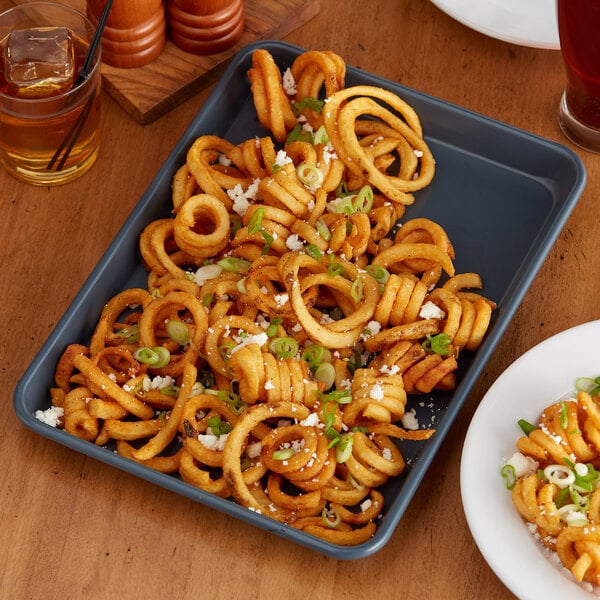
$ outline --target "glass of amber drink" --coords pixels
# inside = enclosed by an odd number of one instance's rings
[[[49,2],[33,2],[14,7],[0,14],[0,161],[9,173],[29,183],[43,186],[67,183],[87,172],[96,160],[99,149],[100,94],[101,87],[100,50],[96,55],[89,75],[81,82],[77,82],[77,75],[81,67],[94,32],[93,24],[80,12],[67,6]]]
[[[600,0],[557,0],[557,14],[560,43],[567,79],[567,83],[559,107],[559,123],[564,134],[573,142],[583,148],[595,152],[600,152],[600,43],[598,43],[598,32],[600,32]]]

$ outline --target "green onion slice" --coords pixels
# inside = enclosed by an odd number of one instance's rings
[[[218,350],[220,355],[224,360],[228,360],[232,353],[233,347],[234,349],[236,345],[232,342],[224,342],[218,346]]]
[[[328,362],[324,362],[317,366],[314,372],[314,376],[316,380],[323,383],[326,389],[330,389],[334,385],[336,373],[335,368],[332,363]]]
[[[324,346],[314,343],[305,347],[300,357],[307,362],[311,368],[319,366],[322,362],[330,362],[332,357],[330,350]]]
[[[340,436],[340,442],[336,445],[335,452],[336,459],[337,463],[345,463],[352,454],[353,440],[353,433],[345,433]]]
[[[190,337],[188,327],[182,322],[178,320],[168,319],[165,326],[168,337],[175,342],[182,346],[187,345],[190,341]]]
[[[583,391],[587,393],[592,396],[598,395],[600,392],[600,376],[595,378],[585,377],[581,377],[576,380],[575,385],[577,391]]]
[[[378,283],[382,284],[386,283],[390,276],[390,272],[386,269],[379,265],[371,264],[366,266],[366,270],[369,275],[375,279]]]
[[[279,326],[282,324],[283,320],[281,317],[273,317],[269,325],[266,330],[267,335],[269,338],[273,338],[277,333]]]
[[[309,131],[304,131],[301,124],[299,122],[294,128],[288,135],[285,142],[290,143],[296,141],[307,142],[312,144],[314,143],[313,136]]]
[[[222,421],[220,415],[213,415],[207,420],[207,424],[211,431],[213,435],[217,436],[226,435],[232,430],[232,426],[226,421]]]
[[[318,260],[322,257],[322,253],[320,249],[314,244],[310,244],[305,247],[306,254],[307,254],[312,258],[316,260]]]
[[[521,429],[526,436],[529,436],[530,433],[535,430],[539,428],[526,420],[524,419],[520,419],[519,421],[518,419],[518,424]]]
[[[269,350],[279,358],[291,358],[296,356],[299,350],[298,342],[294,339],[289,337],[275,337],[269,344]]]
[[[313,145],[321,144],[326,145],[330,142],[325,126],[321,125],[314,134],[313,139]]]
[[[251,267],[251,262],[244,259],[233,257],[228,257],[217,261],[216,265],[217,264],[222,267],[225,271],[237,273],[245,272]]]
[[[139,337],[139,325],[135,324],[126,326],[119,330],[116,335],[122,339],[125,344],[134,344],[138,341]]]
[[[324,507],[321,513],[322,520],[325,525],[330,528],[337,528],[341,522],[341,517],[337,510],[330,508]]]
[[[353,201],[351,196],[346,196],[332,202],[334,209],[335,213],[351,215],[355,212]]]
[[[350,196],[354,195],[354,192],[349,191],[347,187],[347,183],[345,181],[341,181],[336,188],[335,195],[339,198],[346,196]]]
[[[287,460],[295,455],[295,451],[291,448],[282,448],[284,449],[275,450],[272,454],[272,458],[275,460]]]
[[[305,185],[313,188],[320,187],[324,180],[324,174],[318,167],[303,162],[298,165],[296,169],[296,172],[301,182]]]
[[[324,105],[324,101],[320,100],[317,98],[309,97],[307,96],[297,102],[292,103],[292,110],[295,116],[299,116],[301,112],[307,109],[311,110],[319,114],[321,114]]]
[[[324,240],[329,241],[331,238],[331,232],[328,226],[323,220],[319,219],[316,223],[315,226],[319,234]]]
[[[567,428],[568,424],[568,412],[567,405],[565,401],[560,402],[561,409],[560,410],[559,422],[562,429],[564,430]]]
[[[509,464],[505,464],[501,470],[501,474],[505,482],[506,487],[508,490],[512,490],[516,483],[517,479],[515,470],[513,466]]]
[[[569,487],[575,480],[575,475],[572,469],[567,466],[553,464],[546,467],[545,466],[544,473],[549,482],[554,484],[561,488]]]
[[[270,233],[263,229],[261,229],[260,232],[265,241],[265,243],[260,254],[265,255],[268,253],[271,246],[274,240],[274,238]]]
[[[561,508],[564,505],[571,500],[570,495],[570,491],[568,487],[560,490],[559,491],[556,496],[555,501],[557,508]]]
[[[262,220],[264,212],[264,207],[260,207],[255,210],[250,219],[248,223],[247,230],[248,228],[248,233],[252,235],[257,233],[261,230],[262,226]]]
[[[355,198],[353,204],[354,210],[360,212],[364,213],[368,213],[372,208],[374,195],[371,186],[366,185],[361,188],[359,192]]]
[[[349,404],[352,399],[351,390],[335,390],[326,394],[321,393],[320,396],[324,402],[334,401],[338,404]]]
[[[204,307],[209,307],[215,299],[214,294],[206,293],[202,298],[202,303]]]
[[[164,387],[159,390],[162,394],[172,397],[177,397],[180,391],[180,387],[175,385],[169,385]]]
[[[451,351],[449,347],[451,339],[448,335],[444,333],[434,335],[428,334],[425,340],[421,344],[424,350],[429,353],[434,353],[440,355],[448,355]]]
[[[331,262],[328,266],[327,271],[330,276],[334,277],[343,274],[343,268],[342,264],[335,262]]]
[[[363,299],[364,291],[364,280],[359,277],[353,283],[350,290],[350,294],[352,298],[355,302],[359,302]]]
[[[152,368],[161,368],[166,366],[170,361],[170,353],[167,348],[160,346],[155,348],[141,347],[135,350],[133,354],[134,358],[140,362]]]

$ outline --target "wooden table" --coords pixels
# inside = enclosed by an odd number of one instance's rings
[[[0,171],[0,289],[2,293],[2,325],[0,329],[0,367],[5,398],[0,411],[0,440],[2,463],[0,474],[0,598],[89,598],[314,598],[319,600],[353,598],[505,599],[513,597],[484,561],[470,535],[462,508],[459,486],[459,464],[463,441],[471,416],[490,384],[513,360],[535,344],[558,331],[600,317],[595,295],[599,291],[600,253],[595,227],[600,221],[600,157],[579,151],[589,174],[587,188],[437,456],[390,542],[371,558],[336,562],[40,438],[22,427],[12,410],[12,393],[18,380],[207,96],[207,90],[148,126],[137,125],[109,96],[104,98],[102,122],[102,153],[92,171],[75,183],[52,189],[30,187]],[[520,47],[489,38],[457,23],[426,0],[372,0],[323,0],[320,14],[285,39],[304,47],[335,50],[352,65],[565,144],[555,117],[564,79],[561,57],[557,51]],[[10,6],[9,0],[0,0],[0,9]]]

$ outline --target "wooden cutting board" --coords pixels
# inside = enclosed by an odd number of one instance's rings
[[[164,52],[152,63],[136,69],[119,69],[106,65],[102,65],[103,85],[105,90],[139,123],[146,124],[152,122],[217,80],[234,54],[247,44],[263,39],[280,39],[315,16],[320,11],[320,0],[245,0],[245,31],[240,41],[229,50],[215,55],[201,56],[184,52],[168,40]],[[85,12],[86,0],[63,0],[64,3]],[[16,4],[23,4],[29,0],[12,0]]]

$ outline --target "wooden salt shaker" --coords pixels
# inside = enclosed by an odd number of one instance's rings
[[[105,64],[120,68],[134,68],[142,66],[156,59],[164,49],[167,37],[166,28],[166,18],[163,0],[114,0],[102,37],[102,59]],[[95,24],[98,20],[104,7],[106,0],[87,0],[87,15]]]
[[[244,0],[167,0],[167,16],[169,27],[169,35],[175,45],[187,52],[202,55],[215,54],[226,50],[237,43],[243,34],[245,25],[244,12]]]

